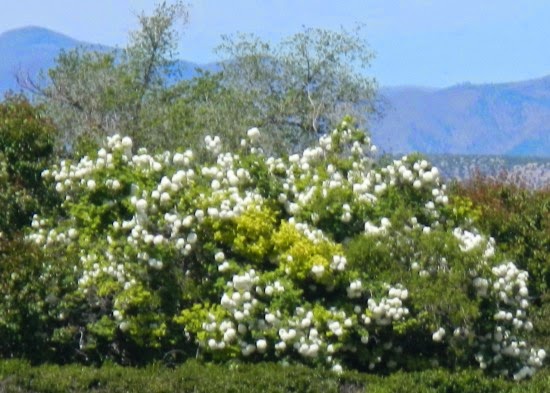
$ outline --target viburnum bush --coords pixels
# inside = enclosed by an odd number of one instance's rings
[[[61,209],[50,217],[35,216],[27,240],[43,247],[45,255],[41,279],[50,286],[45,308],[54,321],[50,340],[89,358],[110,358],[131,363],[172,352],[222,361],[234,359],[273,360],[321,365],[337,371],[348,368],[385,372],[400,368],[419,369],[439,365],[454,367],[478,363],[479,367],[519,379],[530,375],[544,362],[545,351],[531,348],[524,339],[533,326],[527,318],[528,301],[527,274],[495,251],[494,241],[478,232],[470,219],[474,213],[449,196],[436,168],[417,155],[406,156],[385,166],[378,166],[372,157],[375,148],[366,134],[344,121],[331,133],[320,138],[317,145],[289,157],[266,157],[259,143],[260,133],[256,127],[248,131],[239,151],[225,152],[219,137],[205,137],[207,156],[196,157],[194,152],[185,149],[154,155],[133,147],[130,137],[111,136],[98,152],[74,162],[66,160],[42,174],[53,183],[63,201]]]

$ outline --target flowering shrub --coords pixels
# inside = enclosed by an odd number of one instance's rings
[[[81,354],[113,357],[130,363],[174,349],[209,359],[227,360],[236,358],[319,364],[340,372],[344,367],[385,371],[400,368],[415,369],[440,364],[450,366],[477,362],[480,367],[521,379],[542,365],[546,352],[529,347],[523,337],[533,327],[527,318],[528,305],[527,274],[495,252],[494,241],[477,232],[469,216],[450,201],[437,169],[418,156],[408,156],[378,168],[370,155],[374,149],[368,137],[345,122],[300,154],[280,158],[266,157],[258,144],[259,130],[250,129],[238,152],[224,152],[219,137],[206,137],[207,157],[202,157],[200,166],[191,150],[152,155],[142,148],[133,155],[131,139],[114,135],[96,155],[84,157],[77,162],[65,161],[43,173],[63,199],[62,216],[34,217],[28,240],[42,246],[49,258],[42,276],[51,280],[60,263],[55,257],[63,254],[64,282],[74,282],[53,296],[48,306],[60,326],[52,334],[65,345],[73,345]]]

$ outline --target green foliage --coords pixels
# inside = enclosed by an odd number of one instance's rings
[[[550,348],[550,295],[547,290],[543,294],[540,299],[540,305],[533,310],[532,313],[534,328],[532,337],[532,341],[542,348]]]
[[[19,239],[8,240],[0,237],[0,287],[3,294],[0,304],[2,312],[0,319],[0,333],[3,339],[1,352],[3,357],[18,356],[27,356],[34,357],[35,352],[43,351],[45,346],[43,334],[47,310],[46,297],[45,291],[38,282],[41,270],[41,253],[37,247],[28,246]]]
[[[65,361],[69,351],[71,359],[74,355],[74,341],[79,332],[78,327],[74,326],[73,321],[82,310],[74,293],[76,286],[76,279],[72,266],[66,264],[67,259],[62,255],[57,255],[55,265],[44,262],[54,255],[45,255],[43,249],[18,237],[10,239],[0,238],[0,282],[3,295],[0,301],[0,331],[3,338],[0,354],[4,357],[24,357],[36,362],[48,360]],[[67,334],[69,339],[61,344],[57,338]]]

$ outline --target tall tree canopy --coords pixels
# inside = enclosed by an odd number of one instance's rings
[[[176,48],[178,40],[178,26],[180,22],[187,23],[187,7],[181,2],[170,4],[163,2],[156,7],[152,15],[138,15],[139,29],[131,34],[128,46],[122,50],[104,51],[91,51],[83,47],[61,53],[57,59],[56,66],[50,69],[43,83],[26,83],[31,88],[61,131],[61,140],[64,145],[73,147],[83,142],[94,142],[116,132],[122,133],[130,136],[144,145],[155,147],[166,146],[173,138],[172,131],[163,120],[172,105],[169,83],[178,70]]]
[[[327,132],[346,115],[350,115],[363,126],[371,115],[377,112],[375,96],[376,81],[364,75],[373,57],[359,27],[348,32],[343,27],[339,32],[308,27],[277,44],[273,45],[253,35],[240,34],[233,36],[224,36],[222,44],[217,48],[218,53],[226,60],[222,64],[222,85],[231,90],[241,99],[249,102],[246,119],[276,138],[278,142],[295,145]]]

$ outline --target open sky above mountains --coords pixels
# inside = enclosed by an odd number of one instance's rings
[[[521,2],[514,0],[349,0],[336,2],[332,0],[190,0],[190,23],[182,29],[180,58],[199,63],[208,63],[217,59],[212,50],[220,41],[220,35],[238,31],[255,33],[266,39],[277,40],[298,31],[301,26],[331,28],[351,26],[356,22],[365,23],[365,34],[377,56],[368,74],[374,76],[383,86],[409,85],[442,87],[468,81],[473,83],[504,82],[537,78],[550,73],[547,38],[550,34],[550,3],[546,0],[532,0]],[[21,0],[3,2],[0,17],[0,32],[27,25],[38,25],[58,31],[80,40],[112,46],[124,46],[129,31],[136,27],[135,15],[141,11],[150,12],[157,0],[85,0],[76,2],[72,0]]]

